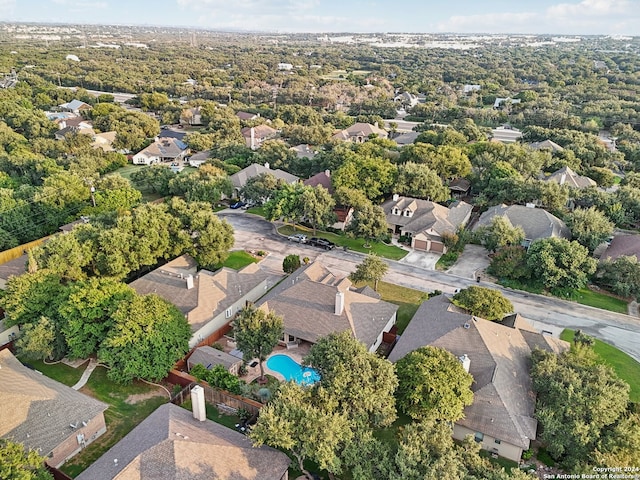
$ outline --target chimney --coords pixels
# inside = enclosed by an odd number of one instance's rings
[[[250,129],[250,147],[253,151],[254,150],[256,149],[255,140],[255,129],[256,128],[252,127]]]
[[[194,280],[193,275],[189,274],[186,278],[186,283],[188,291],[189,290],[194,288]]]
[[[398,201],[399,199],[399,194],[395,193],[397,194],[393,194],[393,201]]]
[[[191,392],[192,408],[194,418],[200,421],[205,421],[206,419],[205,399],[204,394],[204,389],[199,385],[197,385],[192,388]]]
[[[336,293],[335,300],[335,315],[342,315],[342,313],[344,309],[344,292],[339,291]]]
[[[562,173],[559,184],[562,185],[564,185],[566,181],[566,173]]]
[[[328,169],[326,170],[325,171],[325,175],[328,177],[332,176],[331,175],[330,170]]]
[[[467,373],[469,373],[470,365],[470,360],[466,353],[457,359],[462,363],[463,367]]]
[[[536,205],[533,203],[526,203],[526,207],[529,208],[536,208]]]
[[[379,128],[379,125],[377,121],[375,122],[374,123],[374,127]]]
[[[265,162],[264,166],[266,169],[270,169],[270,164],[267,162]]]

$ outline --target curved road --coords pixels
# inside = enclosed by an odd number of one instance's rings
[[[480,285],[498,289],[512,302],[517,312],[532,322],[537,329],[549,331],[556,335],[565,328],[580,329],[586,333],[613,345],[640,361],[640,319],[557,299],[504,288],[494,284],[481,282]],[[312,260],[318,259],[333,272],[346,275],[355,270],[357,264],[361,262],[363,257],[360,253],[338,249],[326,252],[317,248],[290,242],[276,232],[274,225],[259,217],[240,211],[227,210],[217,214],[225,219],[234,227],[236,247],[248,249],[269,251],[269,255],[263,262],[264,267],[282,273],[282,261],[286,255],[294,253]],[[409,264],[392,261],[388,261],[390,268],[384,280],[388,282],[428,292],[436,290],[452,293],[457,289],[477,284],[475,281],[438,271],[428,270]]]

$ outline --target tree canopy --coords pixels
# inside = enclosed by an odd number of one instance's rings
[[[357,265],[356,270],[349,275],[349,278],[354,282],[374,282],[374,290],[377,290],[379,281],[382,279],[389,269],[389,265],[375,254],[369,254],[361,263]]]
[[[453,296],[452,301],[454,304],[468,311],[473,315],[489,320],[494,321],[503,319],[505,315],[513,312],[514,308],[510,301],[498,290],[476,286],[471,286],[460,291]]]
[[[401,410],[415,420],[435,419],[454,422],[462,418],[464,407],[472,404],[473,396],[471,389],[473,379],[470,374],[466,372],[460,360],[444,349],[427,346],[411,352],[396,363],[396,370],[399,384],[397,392],[398,403]]]

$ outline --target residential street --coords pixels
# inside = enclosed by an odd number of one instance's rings
[[[614,345],[640,362],[640,320],[624,314],[619,314],[553,298],[506,289],[491,283],[480,282],[480,285],[500,289],[513,304],[517,312],[532,322],[537,329],[551,332],[556,335],[564,328],[581,329],[586,333]],[[267,268],[281,272],[282,261],[286,255],[294,253],[312,260],[320,259],[322,263],[335,273],[349,274],[362,259],[362,254],[338,249],[326,252],[313,247],[288,242],[286,238],[277,234],[273,225],[259,217],[240,211],[220,211],[219,216],[226,219],[234,227],[236,244],[234,248],[242,248],[254,250],[266,250],[270,255],[262,264]],[[439,290],[451,294],[457,289],[477,284],[474,280],[434,270],[429,270],[406,263],[388,261],[390,269],[384,280],[393,283],[424,291]]]

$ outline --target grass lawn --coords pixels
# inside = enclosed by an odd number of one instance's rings
[[[518,469],[518,463],[514,461],[501,457],[493,458],[490,453],[484,450],[480,450],[480,456],[485,458],[491,463],[500,467],[504,468],[506,472],[510,473],[512,469]]]
[[[125,386],[117,384],[107,378],[105,368],[99,366],[92,374],[87,384],[80,391],[109,404],[109,408],[104,412],[107,428],[107,432],[62,466],[62,471],[73,478],[84,470],[127,434],[158,407],[168,401],[168,396],[165,391],[159,388],[137,381]]]
[[[18,357],[20,361],[32,367],[36,370],[53,379],[68,386],[72,386],[76,384],[82,375],[87,365],[86,363],[77,368],[78,369],[66,365],[62,363],[58,363],[50,365],[38,360],[28,360]]]
[[[385,301],[395,304],[399,306],[396,324],[398,328],[398,333],[402,334],[411,319],[423,301],[428,300],[428,293],[381,281],[378,283],[378,292]],[[369,283],[369,287],[373,288],[373,283]]]
[[[247,212],[253,214],[266,218],[266,215],[265,208],[261,206],[257,207],[253,207],[248,209]]]
[[[259,261],[248,253],[243,250],[237,250],[230,253],[228,257],[222,265],[217,267],[219,268],[222,266],[238,270],[252,263],[256,263]]]
[[[626,301],[610,295],[593,291],[587,288],[575,290],[564,296],[557,296],[557,298],[561,298],[565,300],[571,300],[581,304],[619,313],[628,313]],[[546,294],[543,286],[538,283],[525,283],[515,280],[500,279],[498,283],[504,287],[511,288],[537,294]]]
[[[333,242],[340,247],[346,246],[348,249],[366,254],[373,253],[381,257],[393,260],[399,260],[405,256],[408,252],[400,248],[393,245],[387,245],[383,243],[375,241],[368,241],[364,239],[356,238],[351,238],[346,236],[322,231],[318,231],[315,236],[329,240]],[[303,232],[309,236],[314,236],[312,229],[297,225],[295,231],[291,225],[286,225],[278,228],[278,232],[283,235],[288,236],[297,233]]]
[[[594,349],[595,353],[599,356],[603,363],[611,366],[618,376],[630,385],[630,400],[636,403],[640,403],[640,363],[625,353],[610,345],[595,338]],[[574,337],[575,331],[568,329],[564,329],[560,337],[564,341],[572,342]]]
[[[592,291],[587,288],[584,288],[576,291],[571,295],[571,298],[581,304],[598,308],[624,314],[628,313],[628,307],[627,309],[628,302],[606,294]]]

